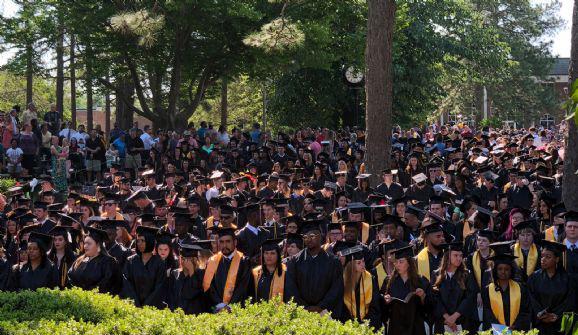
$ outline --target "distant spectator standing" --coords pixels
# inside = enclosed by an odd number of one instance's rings
[[[32,120],[36,120],[38,119],[37,112],[35,104],[32,102],[27,105],[27,109],[23,112],[22,116],[22,120],[21,120],[24,125],[28,124],[30,125]]]
[[[84,149],[86,144],[87,139],[91,136],[85,131],[85,126],[81,124],[77,126],[77,131],[73,132],[72,136],[70,137],[76,139],[78,146],[82,149]]]
[[[124,134],[124,131],[120,128],[119,124],[115,122],[114,125],[113,129],[110,132],[110,141],[108,142],[112,143],[115,142],[116,139],[120,137],[121,134]]]
[[[125,139],[126,135],[122,132],[119,137],[118,137],[112,142],[111,146],[115,148],[118,153],[119,163],[122,166],[124,166],[126,155],[126,144]]]
[[[36,158],[38,153],[39,147],[39,142],[35,134],[32,132],[30,124],[24,124],[23,129],[20,135],[19,141],[19,145],[23,152],[22,166],[26,173],[32,173],[36,165]]]
[[[202,121],[200,125],[200,127],[197,131],[198,137],[201,141],[203,141],[205,137],[205,133],[207,129],[207,123],[204,121]]]
[[[250,133],[251,137],[251,141],[255,143],[260,143],[260,140],[261,132],[259,123],[255,123],[254,122],[252,131]]]
[[[60,115],[56,108],[56,104],[51,104],[50,107],[50,111],[44,114],[44,120],[48,125],[48,129],[51,134],[58,134],[59,132],[59,128],[61,124],[61,120]]]
[[[18,140],[12,139],[10,144],[10,148],[6,152],[6,154],[8,161],[7,165],[8,171],[13,178],[18,178],[22,170],[21,162],[24,154],[21,148],[18,147]]]
[[[150,125],[145,125],[143,129],[143,134],[139,137],[142,141],[144,146],[144,150],[141,156],[142,159],[144,160],[148,159],[151,150],[155,142],[155,140],[152,135],[152,129]]]
[[[71,128],[71,124],[68,120],[67,122],[65,122],[62,129],[58,134],[58,135],[61,139],[64,138],[66,138],[70,143],[70,140],[73,136],[75,132],[75,130]]]

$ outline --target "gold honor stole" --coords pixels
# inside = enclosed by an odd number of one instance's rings
[[[523,266],[524,261],[523,254],[521,250],[521,247],[519,243],[515,243],[514,248],[514,254],[517,258],[516,263],[520,269],[524,269],[528,277],[530,275],[534,272],[538,261],[538,254],[536,245],[533,243],[528,253],[527,266],[525,270]]]
[[[500,290],[496,290],[496,287],[494,283],[489,284],[488,288],[489,292],[489,296],[491,307],[492,312],[501,324],[510,327],[515,321],[519,313],[521,301],[521,290],[519,284],[512,280],[509,281],[510,299],[510,324],[506,324],[505,321],[504,310],[503,305],[502,294]]]
[[[369,232],[370,226],[368,223],[364,222],[362,222],[361,231],[361,242],[365,244],[367,244],[369,237]]]
[[[236,251],[234,252],[230,267],[228,271],[226,282],[223,294],[223,303],[228,304],[232,297],[235,287],[237,274],[239,269],[240,261],[243,256],[242,252]],[[216,272],[219,264],[223,256],[224,255],[220,252],[210,258],[207,265],[203,280],[203,289],[205,293],[209,288]]]
[[[269,299],[270,299],[276,296],[280,297],[281,301],[283,301],[284,290],[284,286],[286,271],[286,264],[281,264],[282,268],[282,272],[281,276],[277,276],[277,271],[276,269],[273,275],[273,279],[269,291]],[[262,275],[262,266],[257,266],[252,270],[252,274],[254,279],[255,291],[257,295],[258,285],[259,281]]]
[[[556,239],[554,233],[555,226],[552,226],[545,230],[545,239],[549,241],[556,241]]]
[[[378,284],[378,290],[381,290],[383,283],[387,277],[387,274],[385,268],[384,270],[384,265],[385,264],[381,263],[375,266]]]
[[[431,276],[430,272],[429,257],[428,253],[427,248],[424,247],[418,254],[417,257],[418,273],[422,276],[426,277],[430,282],[430,277]]]
[[[362,300],[359,304],[360,306],[359,315],[362,321],[365,317],[369,309],[369,306],[372,300],[373,289],[372,284],[372,275],[368,271],[364,271],[361,276],[361,282],[360,299]],[[353,290],[344,294],[344,302],[351,315],[355,318],[357,317],[357,305],[356,301],[355,286]]]
[[[475,251],[473,255],[472,264],[474,275],[479,288],[482,288],[482,282],[481,284],[482,278],[482,272],[486,270],[485,269],[481,269],[481,257],[479,251]],[[490,257],[494,255],[494,254],[493,250],[490,250],[489,258]]]
[[[463,236],[462,234],[464,241],[466,237],[473,233],[472,229],[470,228],[470,224],[468,220],[466,218],[463,223],[463,231],[462,229]]]

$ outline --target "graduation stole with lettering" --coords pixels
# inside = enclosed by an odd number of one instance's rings
[[[482,273],[487,269],[481,269],[481,257],[479,251],[480,250],[478,250],[474,252],[472,261],[472,265],[475,278],[479,288],[482,288]],[[490,250],[489,258],[490,257],[494,255],[494,254],[493,250]]]
[[[281,301],[283,301],[284,289],[285,278],[286,272],[286,264],[281,264],[282,268],[282,272],[281,276],[277,275],[277,269],[273,272],[273,277],[269,291],[269,299],[270,299],[276,296],[280,297]],[[258,289],[258,284],[263,272],[262,270],[262,266],[257,266],[252,270],[252,274],[254,279],[255,291],[257,295]]]
[[[429,257],[427,247],[425,247],[418,253],[417,258],[418,273],[421,274],[419,275],[426,277],[430,282],[430,278],[431,274],[430,272]]]
[[[234,251],[233,256],[230,267],[228,271],[226,282],[223,294],[223,302],[227,304],[229,303],[232,297],[235,287],[237,274],[239,269],[240,261],[243,255],[240,251]],[[210,258],[207,265],[203,280],[203,289],[205,293],[209,288],[216,272],[219,264],[222,259],[223,254],[220,252]]]
[[[488,286],[490,303],[491,303],[491,310],[494,315],[502,325],[511,326],[515,321],[519,313],[521,301],[521,290],[519,284],[512,280],[509,281],[510,299],[510,319],[509,317],[510,324],[506,324],[505,320],[502,296],[501,290],[496,290],[496,287],[494,283],[492,283]]]
[[[526,270],[524,267],[524,257],[519,243],[515,243],[514,248],[514,256],[518,257],[515,261],[519,268],[524,270],[528,276],[532,274],[536,267],[538,260],[538,253],[536,245],[533,242],[528,253],[527,266]]]
[[[367,242],[369,238],[369,232],[370,226],[368,223],[364,222],[362,222],[361,229],[361,242],[365,244],[367,244]]]
[[[361,320],[363,320],[367,314],[370,304],[372,300],[373,291],[372,280],[372,275],[368,271],[364,271],[360,278],[360,297],[359,308],[360,306],[359,315]],[[351,315],[355,318],[357,317],[357,306],[355,290],[355,284],[351,292],[345,292],[344,297],[344,302]]]

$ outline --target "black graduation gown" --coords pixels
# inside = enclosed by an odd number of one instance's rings
[[[384,183],[379,184],[375,190],[375,191],[381,194],[389,197],[393,199],[398,199],[404,196],[404,192],[403,188],[400,184],[396,183],[392,183],[389,187]]]
[[[12,291],[29,290],[35,290],[39,288],[53,288],[58,287],[58,272],[53,263],[46,259],[43,263],[34,270],[32,268],[30,264],[18,265],[14,266],[8,280],[8,290]]]
[[[68,286],[68,271],[72,266],[77,257],[77,255],[69,248],[67,248],[65,253],[62,259],[58,265],[58,258],[57,260],[56,252],[52,253],[52,252],[48,254],[48,257],[53,263],[57,268],[59,275],[59,288],[63,289]]]
[[[49,219],[47,219],[40,227],[38,231],[39,232],[44,234],[48,234],[56,225],[57,224],[53,221]]]
[[[208,311],[205,304],[202,285],[204,272],[203,270],[199,269],[191,276],[185,276],[181,269],[176,269],[171,272],[167,283],[168,288],[166,296],[166,300],[168,307],[172,310],[179,308],[183,310],[185,314],[189,314],[196,315]]]
[[[578,248],[574,250],[567,248],[567,249],[564,255],[565,259],[565,268],[568,273],[575,276],[578,275]]]
[[[11,269],[10,263],[5,259],[4,258],[0,258],[0,291],[4,291],[8,282],[8,279],[10,275]]]
[[[116,260],[112,256],[101,254],[86,262],[80,261],[77,266],[69,269],[68,273],[69,285],[81,288],[84,290],[90,290],[98,288],[99,292],[104,293],[109,293],[114,294],[119,292],[121,283],[119,279],[120,275],[120,269]]]
[[[260,249],[261,244],[269,238],[269,232],[261,227],[256,228],[258,232],[257,234],[254,233],[246,226],[237,232],[237,249],[241,252],[246,256],[250,258],[259,255]]]
[[[123,270],[123,282],[121,294],[122,297],[132,299],[137,307],[148,306],[153,306],[160,308],[164,308],[164,292],[163,287],[167,278],[166,273],[166,267],[163,260],[157,255],[153,255],[145,265],[140,255],[136,254],[128,258]]]
[[[474,283],[475,279],[468,273],[462,289],[459,284],[455,276],[450,277],[446,276],[434,291],[435,305],[433,312],[433,317],[435,321],[435,333],[444,334],[444,321],[443,314],[453,315],[456,311],[461,315],[455,323],[461,325],[464,330],[470,330],[474,331],[478,322],[472,322],[476,308],[477,284]],[[438,273],[435,274],[437,279]]]
[[[425,277],[420,277],[418,287],[423,289],[427,295],[423,305],[419,297],[413,296],[406,304],[398,301],[393,301],[389,304],[384,304],[388,320],[387,334],[426,335],[425,327],[426,315],[432,305],[432,294],[429,283]],[[391,284],[387,293],[393,298],[404,300],[411,291],[408,282],[404,282],[398,275]],[[392,280],[389,277],[387,281]]]
[[[189,228],[188,232],[201,240],[206,240],[207,238],[206,229],[204,223],[205,219],[202,216],[198,215],[197,217],[192,219],[192,223],[189,227]]]
[[[383,299],[379,292],[379,288],[378,286],[377,279],[372,274],[372,298],[368,308],[367,313],[363,319],[361,319],[359,314],[360,306],[361,298],[360,300],[361,291],[360,286],[361,280],[356,284],[355,291],[356,310],[358,315],[353,316],[344,303],[342,309],[342,314],[339,321],[345,322],[349,320],[356,320],[360,322],[368,321],[370,326],[374,328],[375,330],[379,330],[383,325],[382,321],[381,308],[382,303],[381,302]]]
[[[518,316],[510,328],[514,330],[521,330],[526,331],[530,329],[530,303],[527,290],[524,285],[520,285],[521,292],[520,307]],[[491,329],[491,324],[499,324],[498,320],[494,315],[492,311],[489,295],[489,285],[483,289],[481,293],[483,304],[483,329],[486,330]],[[506,323],[510,323],[510,301],[509,286],[506,291],[502,293],[502,298],[504,309],[504,315]]]
[[[480,257],[480,264],[476,264],[481,268],[481,285],[479,287],[474,274],[473,253],[466,260],[466,266],[470,273],[477,289],[477,293],[481,292],[481,288],[485,287],[491,283],[492,279],[492,274],[488,267],[488,261]]]
[[[263,271],[256,285],[256,290],[253,296],[255,302],[264,301],[268,301],[271,291],[272,286],[273,276],[278,276],[277,271],[274,273],[270,273],[267,271]],[[286,303],[288,300],[286,294],[283,294],[283,299]],[[285,277],[285,281],[284,288],[288,287],[286,286],[287,277]],[[255,283],[252,281],[252,287],[255,287]]]
[[[214,308],[218,304],[223,303],[223,295],[226,283],[228,272],[232,261],[230,261],[223,256],[218,266],[210,285],[209,289],[205,292],[210,308]],[[238,303],[243,303],[249,295],[249,289],[251,273],[251,264],[248,257],[244,256],[240,261],[240,262],[236,278],[234,290],[229,304]]]
[[[322,249],[316,257],[312,257],[306,248],[289,260],[287,267],[287,277],[286,294],[290,300],[292,297],[297,304],[305,307],[314,306],[318,306],[331,312],[336,316],[340,315],[342,303],[344,287],[341,264],[336,257],[328,254]]]
[[[529,277],[527,285],[532,309],[533,325],[539,329],[541,335],[558,334],[559,332],[563,313],[574,311],[575,301],[575,290],[569,275],[563,270],[558,270],[551,279],[546,272],[540,269],[536,271]],[[541,323],[537,318],[537,314],[546,309],[550,313],[555,313],[558,317],[557,321],[553,323]]]
[[[132,251],[121,245],[115,241],[113,246],[111,247],[107,250],[108,254],[114,258],[117,262],[120,269],[124,269],[124,266],[128,257],[132,256]]]

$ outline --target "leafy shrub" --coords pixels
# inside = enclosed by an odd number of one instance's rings
[[[5,179],[0,179],[0,193],[6,193],[7,190],[12,187],[15,186],[16,182],[14,179],[7,178]]]
[[[334,335],[354,334],[359,335],[378,335],[370,328],[355,322],[340,323],[314,313],[310,313],[292,303],[288,304],[281,304],[276,301],[266,303],[250,304],[245,308],[234,306],[232,313],[227,315],[219,314],[205,314],[197,316],[187,316],[180,310],[174,312],[147,307],[138,309],[128,301],[95,292],[75,289],[61,291],[42,289],[35,292],[27,291],[18,293],[8,292],[0,292],[0,335],[75,335],[79,334],[106,335],[152,334],[157,335],[169,334],[204,335],[263,335],[267,334],[282,335]],[[515,331],[513,335],[525,335]]]

